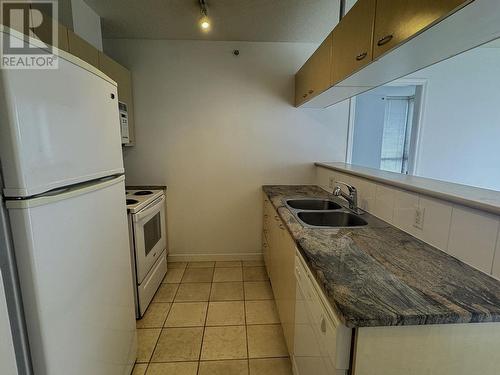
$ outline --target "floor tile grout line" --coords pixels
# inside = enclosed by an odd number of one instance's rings
[[[200,369],[201,358],[202,354],[205,334],[206,329],[206,325],[208,317],[208,314],[210,306],[210,297],[212,289],[213,283],[213,281],[210,286],[209,292],[208,295],[207,308],[206,310],[204,323],[201,340],[200,349],[198,358],[197,369],[197,375],[199,375]],[[215,271],[215,269],[212,275],[212,281],[214,276]]]
[[[249,349],[248,330],[247,318],[246,299],[244,285],[243,283],[243,296],[244,312],[245,332],[247,359],[247,367],[248,375],[250,375],[250,364]]]
[[[247,350],[246,351],[247,368],[250,375],[250,362],[249,349],[248,326],[266,326],[279,325],[279,323],[267,323],[249,324],[247,318],[247,302],[256,301],[272,301],[275,303],[275,298],[259,299],[247,299],[245,293],[245,283],[250,282],[268,282],[269,278],[262,280],[250,280],[230,281],[223,281],[220,283],[241,283],[243,288],[243,296],[241,299],[229,300],[223,300],[218,302],[243,302],[244,312],[244,325],[239,324],[207,326],[209,306],[212,301],[211,296],[214,285],[218,283],[214,281],[215,273],[215,267],[203,267],[206,268],[213,268],[212,277],[210,284],[208,296],[208,300],[202,301],[182,301],[178,303],[202,302],[207,303],[207,307],[203,326],[175,327],[164,327],[165,323],[172,310],[173,305],[177,298],[182,281],[189,264],[188,262],[183,269],[183,273],[175,291],[173,298],[171,302],[155,302],[158,303],[171,303],[162,326],[157,328],[153,327],[140,329],[160,329],[160,334],[157,339],[151,355],[148,362],[143,362],[139,364],[146,365],[146,372],[148,371],[154,354],[157,349],[160,338],[163,330],[170,328],[203,328],[199,355],[197,361],[160,361],[157,363],[197,362],[197,374],[199,374],[202,357],[203,345],[206,329],[208,327],[244,327]],[[230,358],[226,359],[208,359],[205,361],[221,361],[244,360],[245,358]],[[289,358],[289,356],[264,356],[251,359],[256,359]],[[238,267],[219,267],[222,268],[240,268]]]
[[[160,329],[160,333],[156,341],[153,349],[149,358],[148,363],[146,370],[146,372],[148,367],[149,369],[149,364],[151,363],[153,356],[157,348],[160,338],[165,327],[162,326]],[[170,312],[176,296],[180,286],[180,284],[177,284],[177,288],[174,294],[169,311],[165,320],[164,325],[166,321]]]
[[[249,360],[249,358],[228,358],[224,359],[205,359],[200,361],[194,360],[181,360],[161,361],[144,363],[137,363],[142,365],[151,364],[161,364],[176,363],[180,363],[211,362],[215,362],[236,361],[240,361]],[[288,355],[279,356],[273,355],[275,356],[266,356],[250,358],[253,360],[274,359],[282,359],[284,358],[289,359]]]

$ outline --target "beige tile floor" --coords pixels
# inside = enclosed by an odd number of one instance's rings
[[[292,375],[291,368],[273,295],[265,268],[260,261],[241,262],[237,261],[219,262],[188,262],[169,263],[167,275],[143,318],[137,322],[138,342],[138,356],[133,375]]]

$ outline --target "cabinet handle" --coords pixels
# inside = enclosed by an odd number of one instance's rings
[[[310,89],[308,92],[308,94],[311,94],[315,91],[311,89]]]
[[[384,45],[391,41],[393,37],[393,34],[392,34],[385,36],[379,40],[378,39],[377,45],[380,46]]]
[[[284,224],[279,224],[279,228],[283,230],[285,229],[283,225]]]
[[[309,95],[307,93],[305,94],[303,94],[303,98],[305,98]]]
[[[326,333],[326,322],[324,317],[322,317],[321,322],[321,331],[322,333]]]
[[[356,60],[359,61],[360,61],[367,57],[367,52],[364,52],[356,56]]]

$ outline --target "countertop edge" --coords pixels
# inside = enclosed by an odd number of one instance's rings
[[[375,169],[357,166],[345,163],[335,163],[315,162],[314,165],[320,167],[349,174],[389,185],[442,200],[487,212],[496,215],[500,215],[500,193],[493,190],[486,189],[437,180],[416,176],[407,176],[385,171],[380,171]],[[493,199],[498,200],[498,203],[494,202],[490,202],[488,198],[471,199],[464,195],[467,191],[472,194],[499,195]],[[423,182],[430,182],[437,185],[440,185],[441,191],[432,190],[426,187],[414,183],[419,181]],[[445,190],[451,186],[465,192],[461,194],[454,193],[450,191]],[[413,183],[401,181],[406,178],[411,178]],[[394,180],[388,177],[389,174],[394,174]]]
[[[405,321],[399,321],[396,323],[386,324],[377,319],[352,319],[345,315],[333,300],[325,291],[324,282],[311,267],[307,254],[308,251],[302,247],[299,241],[292,232],[282,214],[282,209],[289,209],[284,206],[276,206],[272,198],[266,190],[268,188],[272,188],[277,185],[262,185],[262,191],[278,214],[286,229],[294,243],[309,271],[320,288],[325,299],[330,304],[330,308],[335,312],[340,320],[346,327],[355,329],[359,328],[419,326],[458,324],[470,324],[493,323],[500,322],[500,315],[494,316],[490,315],[490,319],[484,320],[475,320],[472,315],[457,315],[453,317],[453,321],[445,322],[441,320],[432,321],[425,318],[423,320],[421,315],[409,315],[405,317]],[[318,187],[320,189],[322,188],[317,185],[310,185]],[[490,277],[492,275],[485,275]]]

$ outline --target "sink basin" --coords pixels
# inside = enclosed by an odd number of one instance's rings
[[[313,199],[291,199],[287,200],[287,204],[291,207],[295,209],[308,210],[334,210],[342,208],[339,204],[329,200]]]
[[[347,212],[299,212],[297,216],[302,221],[306,224],[313,226],[328,227],[352,227],[363,226],[368,225],[366,221],[357,215]]]

